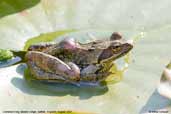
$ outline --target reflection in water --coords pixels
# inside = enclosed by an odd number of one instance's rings
[[[53,83],[43,82],[36,80],[31,80],[30,76],[25,76],[24,78],[20,78],[14,77],[11,81],[14,86],[18,88],[23,92],[28,94],[37,95],[57,96],[63,96],[68,95],[75,96],[79,96],[80,99],[86,99],[91,98],[91,97],[105,94],[108,90],[108,87],[106,85],[102,86],[83,86],[79,87],[74,85],[68,84]],[[25,65],[22,65],[22,64],[18,66],[16,70],[17,70],[17,72],[24,75]]]
[[[16,72],[20,74],[20,75],[24,75],[24,72],[27,67],[28,66],[24,63],[21,63],[21,65],[20,63],[16,69]]]
[[[22,60],[18,57],[14,57],[11,59],[3,61],[0,61],[0,68],[8,67],[12,65],[14,65]]]
[[[45,83],[38,81],[28,81],[24,79],[14,77],[11,81],[14,86],[18,88],[23,92],[29,94],[35,95],[39,95],[56,96],[66,96],[64,95],[79,96],[81,100],[82,99],[87,99],[93,97],[91,96],[96,96],[101,95],[107,92],[108,90],[107,86],[99,87],[78,87],[73,85],[67,84],[50,83]]]

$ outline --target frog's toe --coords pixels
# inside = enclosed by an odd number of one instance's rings
[[[70,65],[71,71],[68,72],[69,75],[74,76],[75,80],[78,80],[76,81],[80,80],[80,71],[79,67],[75,64],[71,62],[69,62],[68,65],[69,67]]]

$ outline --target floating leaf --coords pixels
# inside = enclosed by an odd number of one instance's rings
[[[75,30],[62,30],[64,31],[50,32],[52,33],[42,34],[39,36],[29,39],[26,43],[24,47],[24,50],[27,50],[30,45],[33,44],[43,42],[52,42],[53,40],[58,38],[58,37],[67,33],[73,32]]]

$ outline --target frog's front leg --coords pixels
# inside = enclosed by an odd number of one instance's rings
[[[94,83],[103,81],[112,73],[108,72],[103,72],[105,73],[98,73],[94,74],[94,73],[85,74],[81,74],[81,79],[80,80],[84,82],[90,82]]]
[[[110,75],[110,72],[100,72],[100,69],[102,69],[102,66],[100,65],[90,65],[81,70],[81,75],[80,80],[86,82],[93,82],[94,83],[103,81],[107,78],[106,77]]]
[[[59,78],[60,75],[64,80],[76,81],[80,80],[80,70],[78,66],[73,63],[69,62],[71,63],[66,63],[59,59],[51,55],[45,53],[34,51],[29,51],[26,55],[26,57],[28,65],[32,71],[35,71],[36,68],[41,69],[37,71],[40,71],[41,70],[46,73],[51,73],[52,74],[58,78]],[[55,78],[51,75],[48,75],[46,74],[46,78],[49,78],[49,80]],[[42,74],[43,76],[43,73]]]

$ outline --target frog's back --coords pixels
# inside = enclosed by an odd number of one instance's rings
[[[41,51],[41,52],[46,50],[54,45],[56,43],[51,42],[47,43],[45,43],[41,42],[43,43],[33,44],[30,46],[29,45],[28,51]]]
[[[110,45],[111,41],[107,40],[103,41],[105,40],[95,40],[97,41],[93,41],[89,43],[83,44],[79,43],[81,46],[82,47],[86,49],[90,49],[89,50],[93,49],[97,49],[101,50],[105,49]]]

